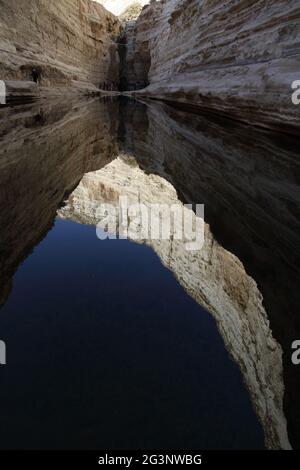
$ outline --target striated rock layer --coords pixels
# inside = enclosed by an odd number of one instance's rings
[[[140,57],[149,54],[150,65],[149,74],[150,86],[142,94],[156,98],[180,102],[199,108],[228,114],[233,118],[290,132],[300,132],[299,109],[291,101],[292,90],[291,86],[293,81],[299,78],[300,58],[300,5],[298,0],[280,0],[267,2],[263,0],[226,0],[221,3],[217,0],[163,0],[159,2],[152,1],[149,6],[145,6],[137,21],[134,34],[136,62],[140,63]],[[135,80],[140,81],[139,72]]]
[[[195,300],[209,310],[215,319],[226,346],[241,370],[257,413],[265,432],[266,445],[271,448],[290,448],[283,411],[283,391],[281,348],[272,335],[266,313],[262,304],[262,297],[254,280],[247,275],[241,262],[233,255],[220,246],[214,238],[208,225],[205,224],[204,247],[199,250],[187,251],[186,246],[187,239],[178,240],[172,237],[168,240],[143,240],[142,234],[145,227],[137,221],[135,234],[134,229],[135,225],[131,223],[131,234],[134,241],[144,242],[151,246],[161,259],[162,263],[174,273],[178,281]],[[66,204],[58,213],[60,217],[88,224],[96,225],[100,222],[99,207],[101,203],[114,203],[118,206],[120,196],[128,196],[128,204],[142,203],[148,207],[152,204],[182,205],[173,186],[160,176],[143,172],[132,157],[124,155],[116,159],[101,170],[86,174],[79,185],[69,198]],[[192,217],[197,218],[192,211]]]
[[[105,10],[101,5],[89,0],[37,0],[0,0],[0,80],[31,80],[32,68],[39,72],[41,88],[45,91],[49,90],[53,93],[62,87],[64,91],[87,89],[94,90],[106,84],[111,88],[117,88],[118,76],[118,57],[116,39],[119,33],[119,20],[111,13]]]

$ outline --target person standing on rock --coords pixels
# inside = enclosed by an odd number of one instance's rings
[[[31,74],[33,81],[37,84],[39,84],[40,75],[38,70],[34,68],[34,70],[33,68]]]

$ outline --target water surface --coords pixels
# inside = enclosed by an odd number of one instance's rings
[[[272,368],[273,352],[267,348],[264,357],[256,356],[273,335],[277,350],[288,351],[290,337],[298,330],[294,307],[298,301],[295,288],[298,248],[296,202],[298,197],[295,140],[257,130],[255,143],[249,143],[252,130],[236,124],[220,122],[214,117],[195,116],[161,104],[96,100],[76,103],[53,103],[1,110],[0,185],[0,336],[7,344],[7,365],[0,369],[0,447],[5,448],[191,448],[263,448],[265,438],[273,443],[285,440],[287,414],[291,437],[296,441],[298,429],[294,398],[299,386],[298,377],[284,357],[284,383],[280,371],[265,383],[267,373]],[[86,214],[71,214],[72,221],[57,219],[57,213],[67,202],[86,174],[96,172],[113,162],[121,153],[131,154],[143,172],[159,176],[172,184],[182,202],[205,203],[206,218],[217,241],[241,260],[247,273],[258,283],[272,330],[266,324],[264,313],[259,310],[251,331],[234,341],[230,321],[230,306],[238,300],[233,293],[216,315],[212,315],[179,279],[184,272],[181,258],[175,269],[162,263],[161,254],[147,246],[123,240],[98,241],[94,225],[86,226]],[[289,311],[283,320],[279,312],[284,302],[289,302]],[[252,364],[258,364],[258,378],[252,378]],[[262,400],[266,400],[269,415],[262,415]],[[253,336],[253,348],[248,350],[249,334]],[[189,261],[191,271],[198,259]],[[269,422],[270,432],[260,422]],[[246,317],[241,304],[240,319]],[[238,285],[236,297],[242,292]]]
[[[6,340],[8,348],[8,365],[1,373],[1,447],[116,448],[217,448],[262,447],[263,437],[237,366],[231,361],[210,315],[189,298],[151,249],[125,241],[99,241],[91,227],[58,220],[46,239],[39,245],[16,274],[12,293],[1,313],[1,334]]]

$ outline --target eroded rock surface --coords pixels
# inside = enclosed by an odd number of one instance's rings
[[[292,83],[299,76],[300,56],[300,6],[298,0],[263,1],[227,0],[221,3],[216,0],[162,0],[145,7],[137,21],[135,39],[137,60],[148,51],[151,64],[149,71],[150,86],[143,93],[156,98],[177,101],[204,109],[208,109],[228,114],[232,117],[256,124],[273,127],[290,132],[300,132],[299,110],[291,101]]]
[[[0,79],[11,80],[32,80],[32,69],[36,69],[39,74],[39,80],[42,90],[57,94],[61,88],[64,93],[81,90],[88,90],[92,91],[106,84],[111,88],[117,88],[119,68],[116,39],[119,33],[119,20],[100,5],[91,0],[52,0],[1,0],[0,5]]]

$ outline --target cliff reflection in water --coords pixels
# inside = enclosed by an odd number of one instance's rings
[[[0,273],[1,277],[0,296],[3,304],[11,291],[13,276],[19,266],[51,228],[58,210],[58,216],[87,224],[96,224],[95,208],[99,202],[116,200],[120,194],[129,195],[132,200],[144,202],[205,203],[205,247],[199,252],[187,252],[178,240],[155,242],[150,244],[161,260],[173,273],[186,292],[213,315],[227,348],[240,368],[254,407],[263,427],[267,446],[274,448],[289,448],[285,416],[292,445],[298,448],[300,431],[299,421],[300,410],[296,400],[300,390],[297,373],[290,363],[290,345],[299,335],[300,327],[296,312],[298,297],[296,282],[299,261],[298,216],[299,192],[297,178],[296,140],[231,123],[218,122],[217,118],[194,116],[161,104],[106,100],[63,105],[58,104],[1,110],[0,188],[1,220]]]
[[[57,209],[64,199],[79,183],[85,173],[100,168],[117,155],[117,104],[112,105],[110,109],[96,102],[67,104],[54,102],[49,105],[38,105],[1,109],[0,132],[1,141],[0,152],[0,199],[1,203],[0,218],[1,233],[0,264],[1,281],[0,288],[0,304],[5,301],[11,289],[12,277],[18,266],[49,231],[53,224]]]
[[[300,336],[298,278],[298,268],[300,259],[299,222],[300,193],[299,188],[299,161],[298,157],[299,139],[278,134],[266,132],[213,117],[195,116],[158,103],[148,104],[146,120],[141,109],[133,112],[133,123],[124,135],[125,146],[132,149],[142,169],[159,174],[170,181],[183,201],[205,204],[205,220],[209,225],[215,239],[226,249],[237,256],[244,266],[247,273],[256,281],[263,298],[263,305],[267,313],[273,335],[283,349],[283,373],[285,389],[284,400],[284,410],[288,420],[288,431],[293,446],[298,449],[300,442],[300,408],[297,404],[300,388],[299,373],[291,361],[291,343]],[[138,124],[141,120],[145,123],[140,132]],[[262,381],[260,388],[267,390]],[[238,287],[234,294],[240,293]],[[257,325],[253,331],[259,331]],[[262,360],[267,363],[265,356]]]

